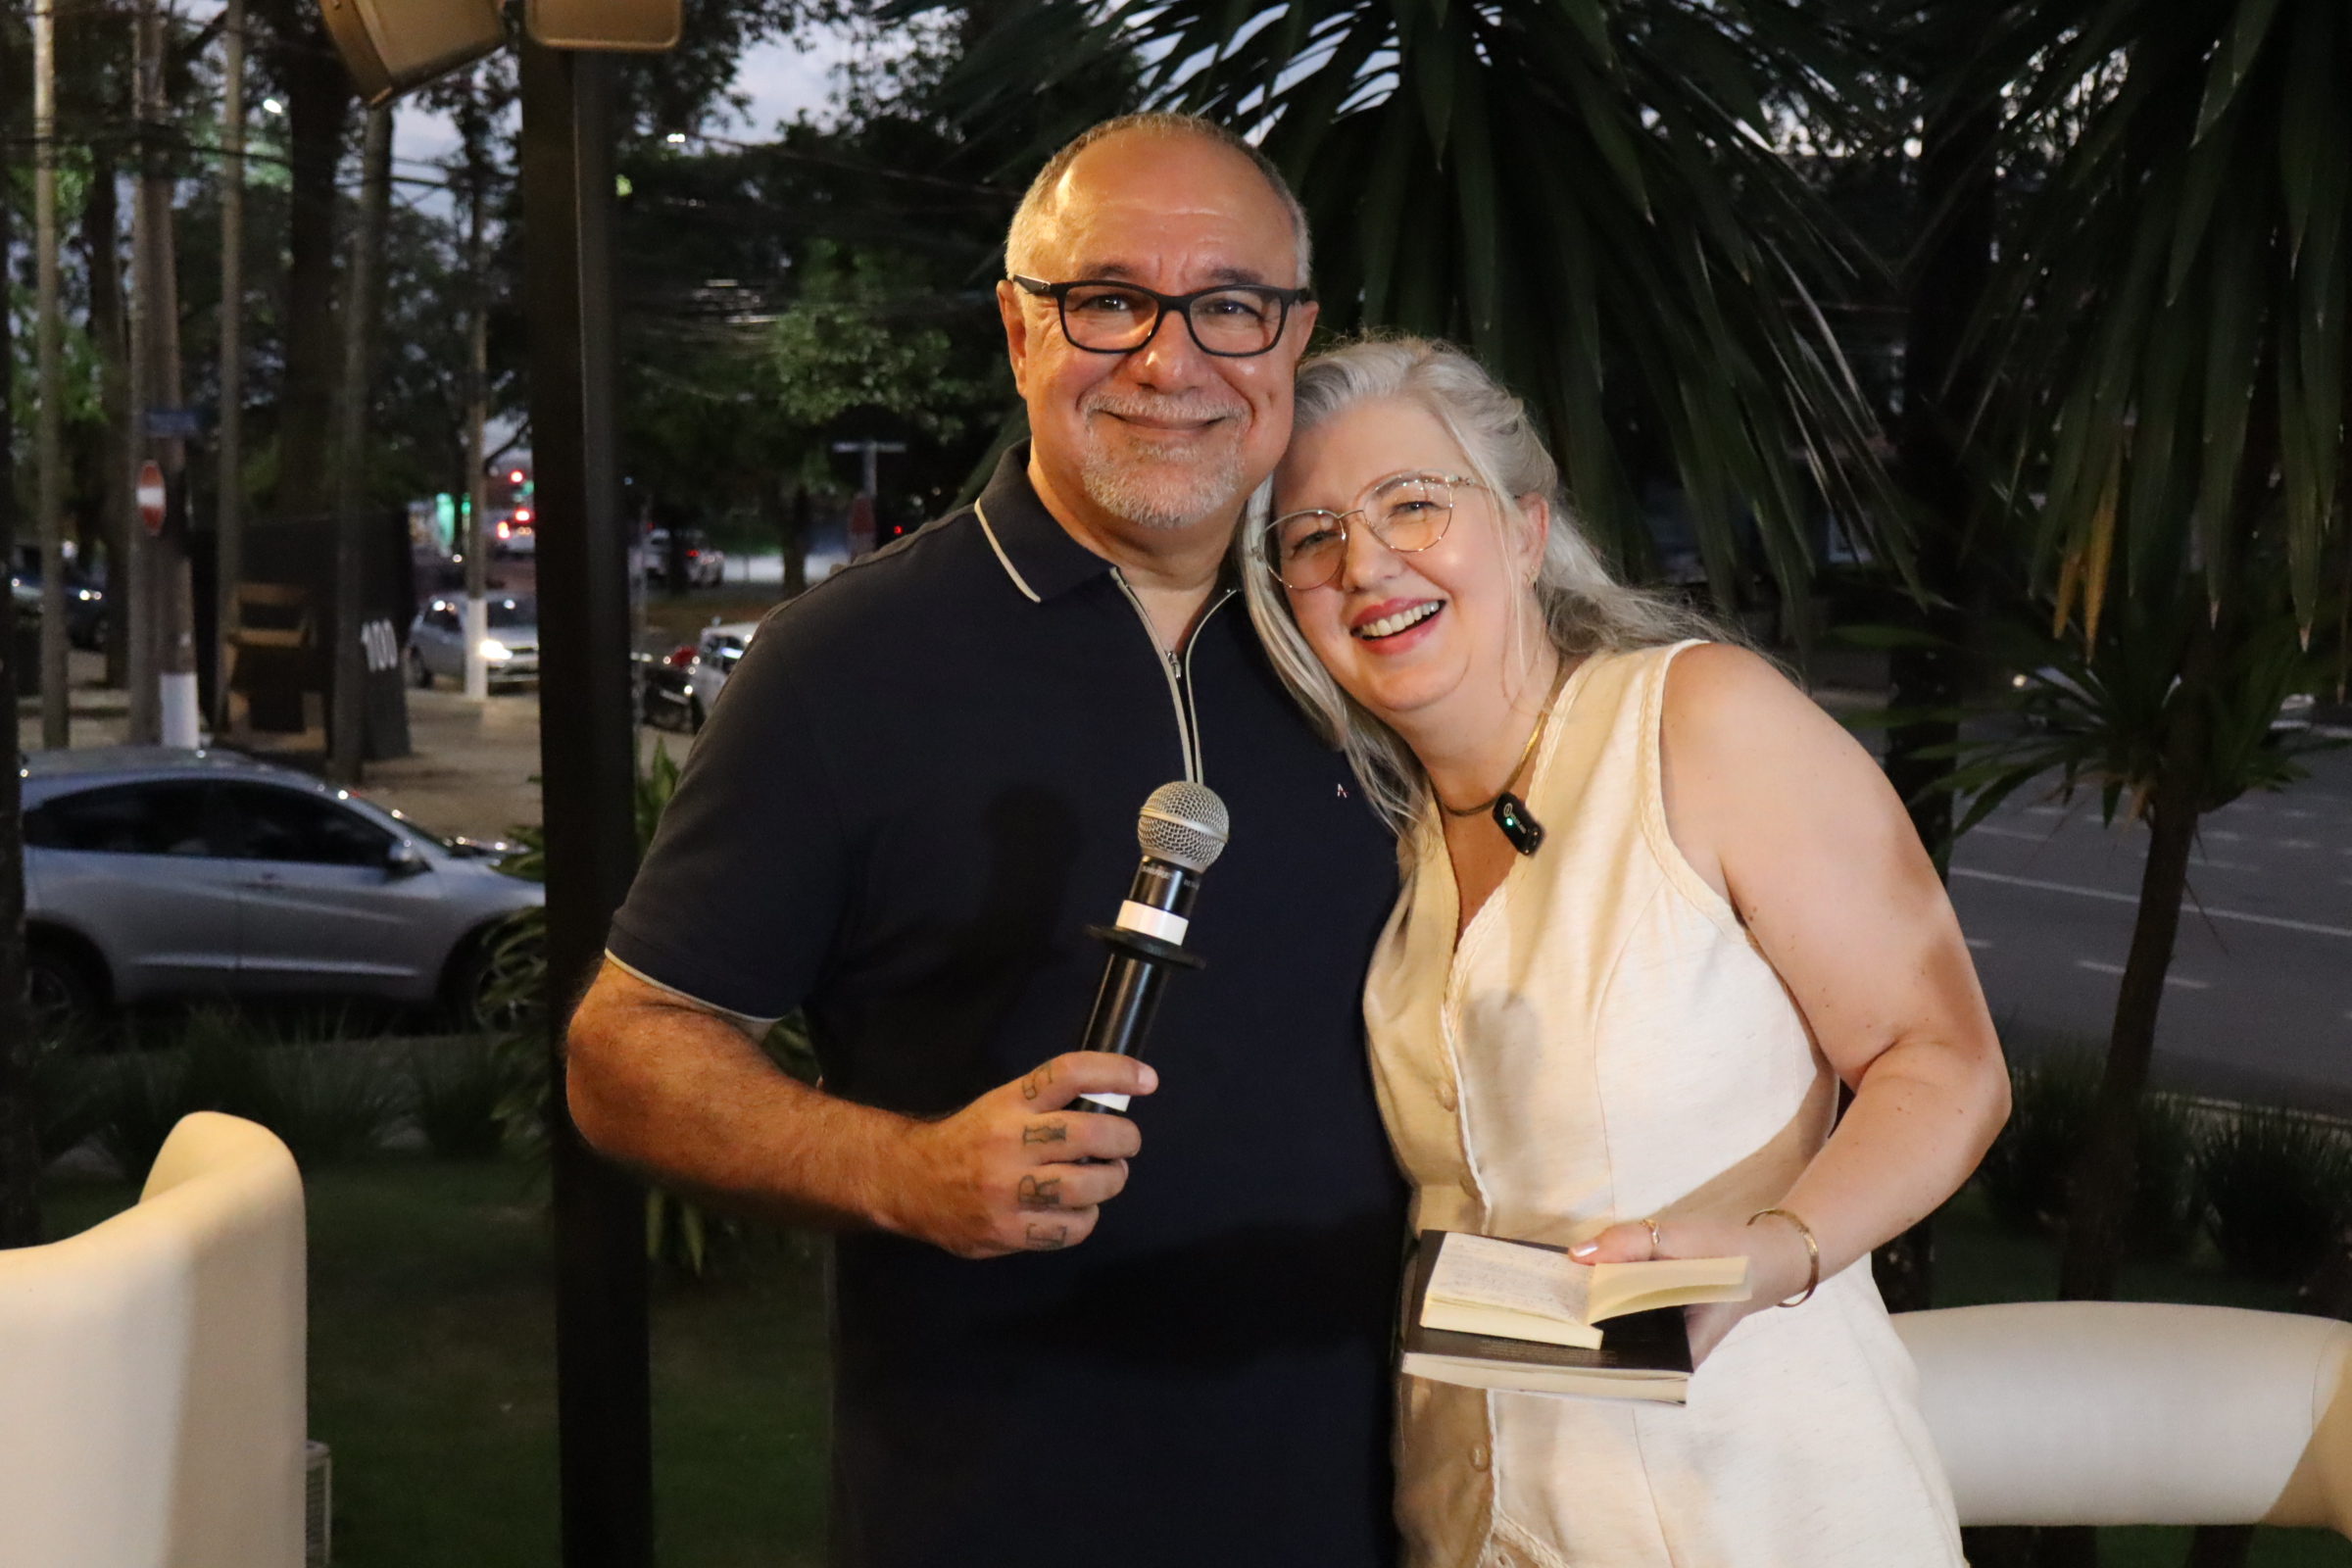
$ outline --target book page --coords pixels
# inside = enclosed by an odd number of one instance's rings
[[[1428,1299],[1497,1309],[1578,1325],[1585,1325],[1592,1267],[1576,1263],[1557,1251],[1473,1235],[1452,1232],[1446,1237],[1426,1293]]]
[[[1597,1265],[1592,1268],[1589,1294],[1590,1321],[1595,1322],[1628,1312],[1664,1306],[1749,1299],[1748,1261],[1743,1255],[1712,1258],[1665,1259]]]

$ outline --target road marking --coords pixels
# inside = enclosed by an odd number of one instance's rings
[[[1966,938],[1966,944],[1971,950],[1984,951],[1992,949],[1994,944],[1988,940],[1973,938]]]
[[[2192,864],[2199,868],[2206,868],[2239,872],[2260,872],[2263,868],[2240,862],[2207,858],[2200,856],[2192,859]]]
[[[1954,866],[1951,876],[2089,898],[2134,906],[2139,902],[2135,895]],[[2193,907],[2185,912],[2200,913],[2204,916],[2352,940],[2352,928],[2328,925],[2209,906]]]
[[[2307,809],[2281,809],[2278,814],[2285,817],[2295,819],[2311,819],[2317,814]]]
[[[2111,976],[2122,976],[2125,972],[2125,966],[2089,959],[2079,959],[2076,967]],[[2199,990],[2210,989],[2210,982],[2167,974],[2164,984],[2189,990]]]
[[[2276,847],[2290,850],[2307,850],[2320,848],[2315,842],[2302,840],[2283,840],[2276,842]]]
[[[2065,816],[2070,808],[2051,806],[2032,806],[2025,808],[2025,814],[2051,816]]]
[[[1990,824],[1980,824],[1972,833],[1993,837],[2028,841],[2039,844],[2051,842],[2052,834],[2006,828]]]
[[[2218,830],[2204,830],[2200,836],[2209,840],[2231,843],[2242,842],[2243,835],[2233,832]]]

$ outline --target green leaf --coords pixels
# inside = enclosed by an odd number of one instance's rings
[[[2280,0],[2239,0],[2228,34],[2214,59],[2191,143],[2204,140],[2230,106],[2259,56]]]

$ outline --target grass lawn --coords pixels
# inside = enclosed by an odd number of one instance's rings
[[[336,1562],[344,1568],[554,1568],[556,1556],[551,1244],[542,1201],[517,1166],[387,1156],[311,1174],[312,1433],[334,1448]],[[657,1286],[653,1316],[657,1518],[663,1568],[785,1568],[820,1560],[824,1499],[824,1331],[819,1250],[794,1237],[761,1235],[726,1251],[711,1282],[666,1278]],[[1937,1296],[1940,1305],[2047,1298],[2056,1290],[2056,1248],[2000,1234],[1967,1193],[1938,1221]],[[2128,1270],[2122,1293],[2131,1298],[2289,1309],[2292,1293],[2228,1278],[2206,1256]],[[2252,1568],[2352,1568],[2352,1544],[2323,1532],[2264,1531],[2256,1535]],[[120,1182],[59,1182],[50,1190],[50,1235],[72,1234],[127,1205],[135,1192]],[[2186,1530],[2103,1531],[2103,1568],[2180,1568],[2188,1546]]]

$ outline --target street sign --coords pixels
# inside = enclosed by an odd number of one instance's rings
[[[144,411],[142,422],[144,434],[150,439],[194,439],[203,435],[202,411],[189,408],[151,408]]]
[[[149,536],[160,536],[166,516],[168,497],[164,473],[157,462],[150,460],[142,464],[137,482],[136,497],[141,521]]]

